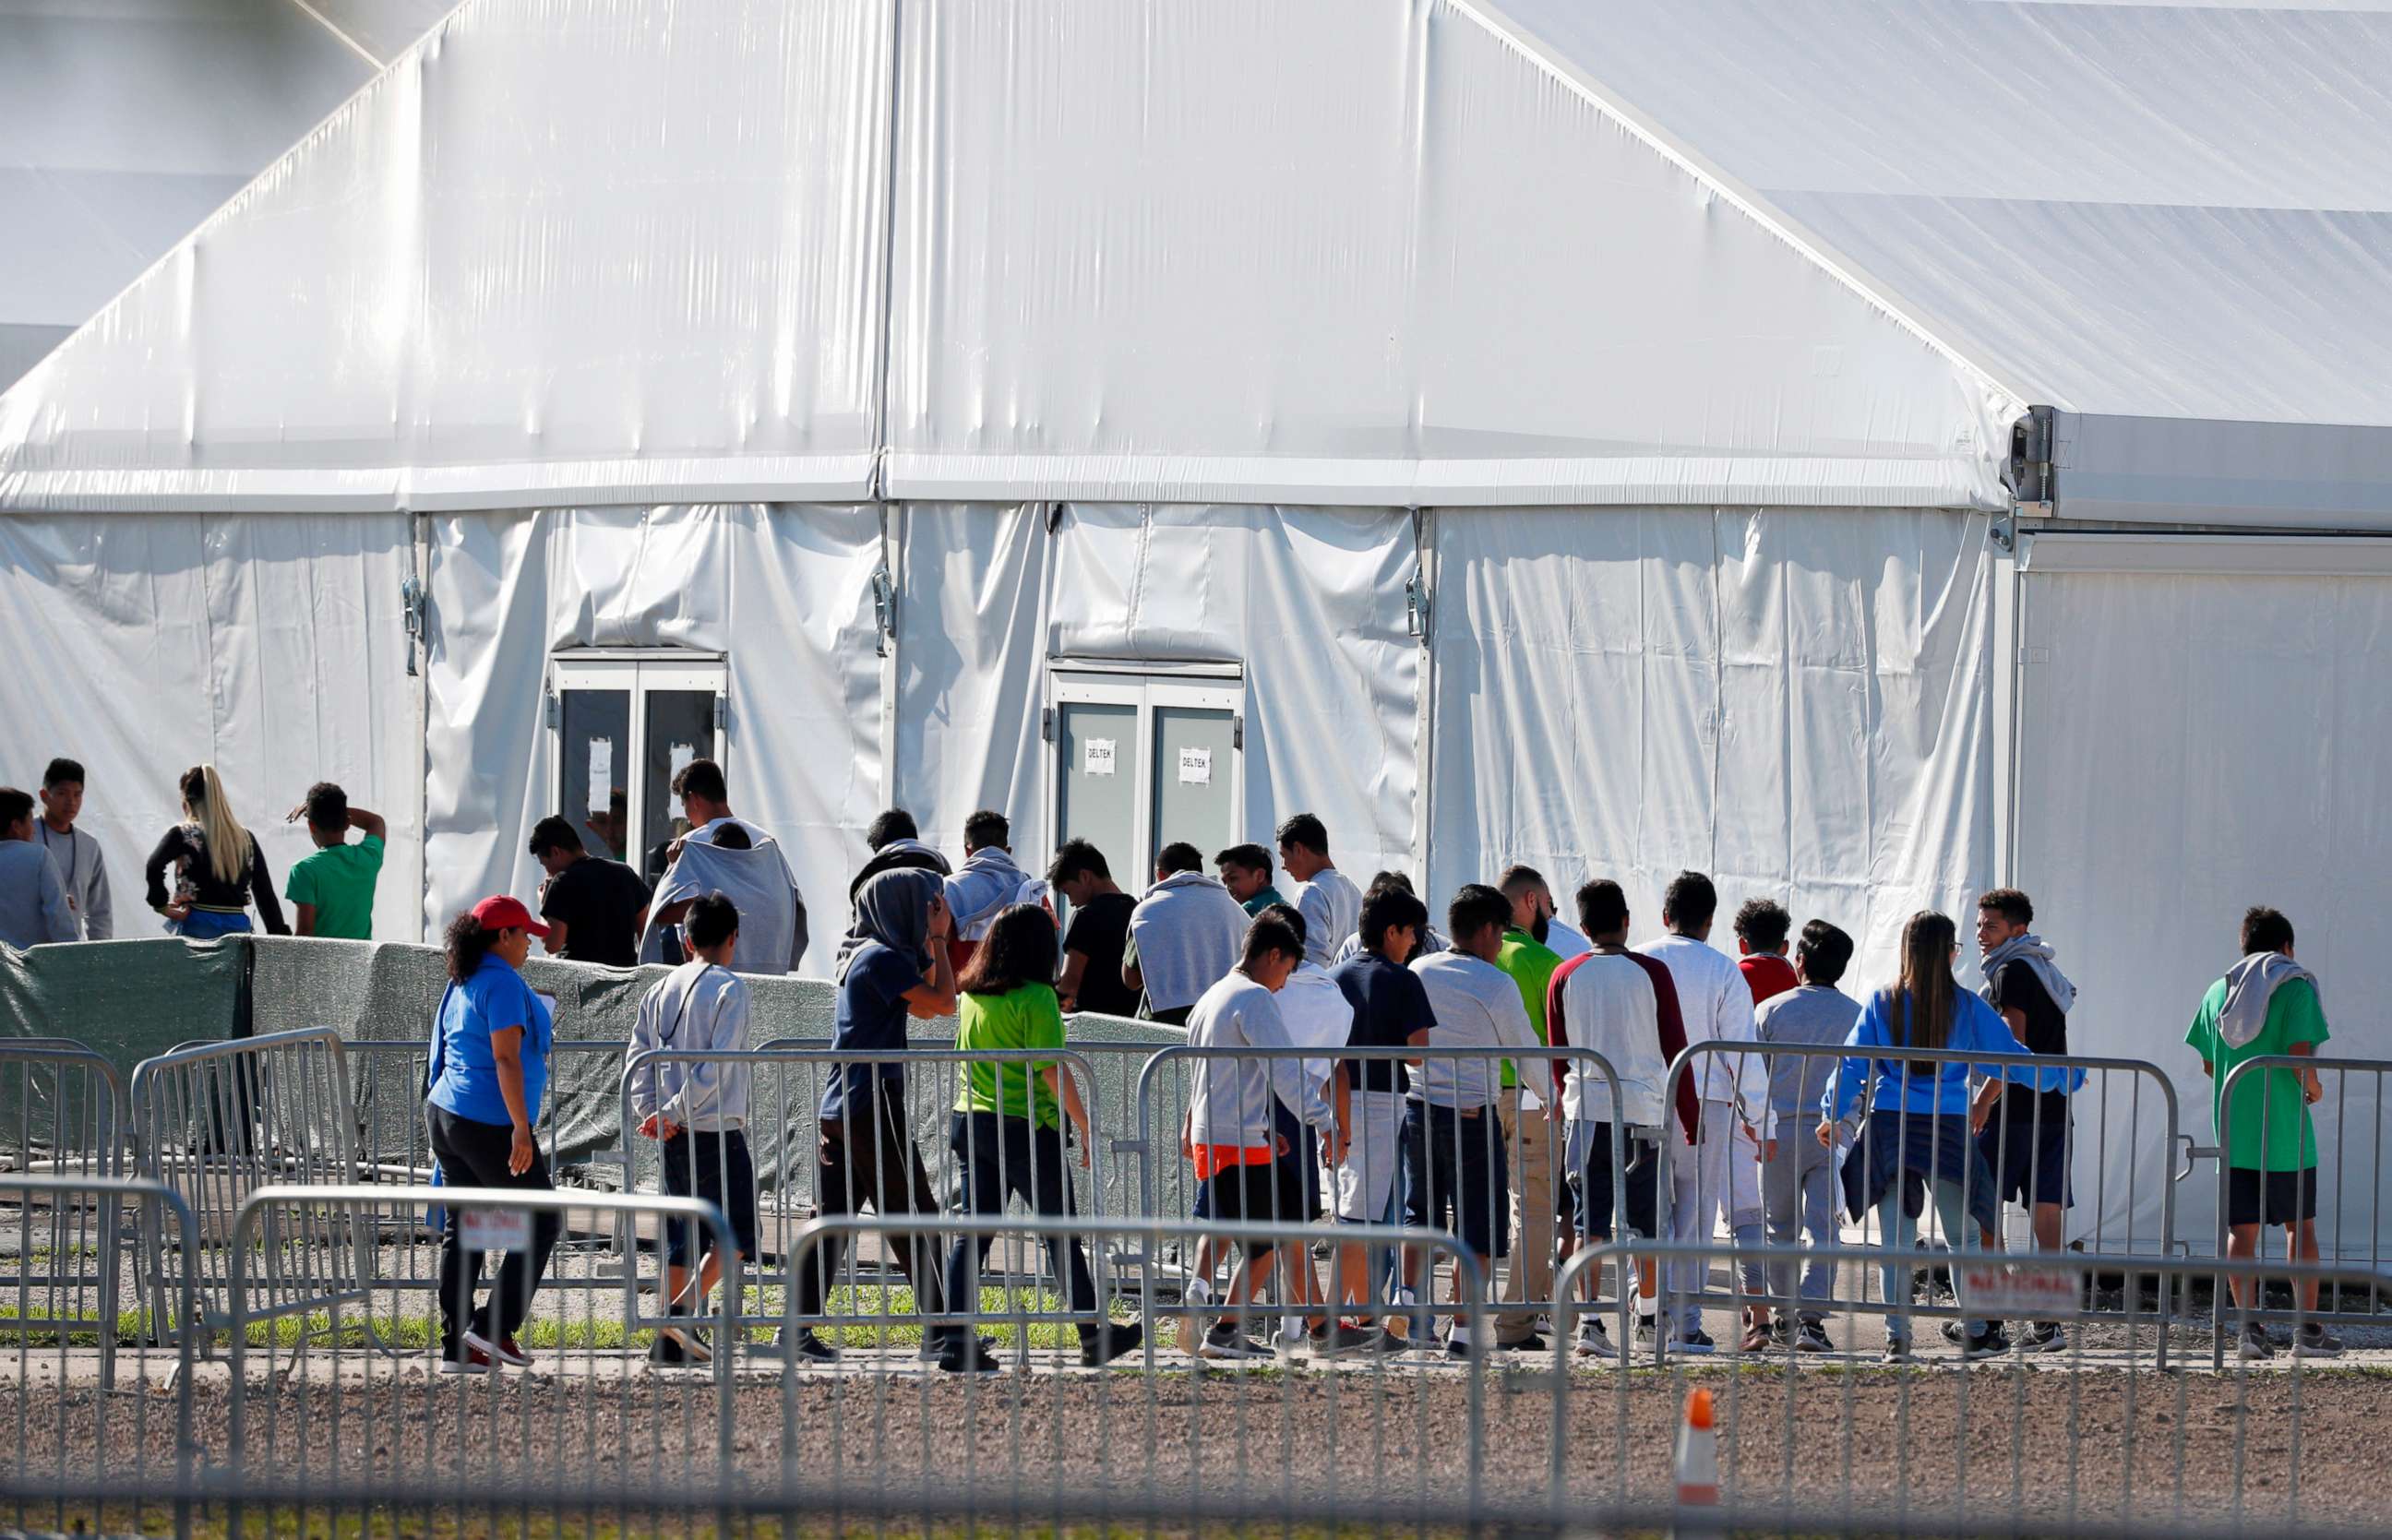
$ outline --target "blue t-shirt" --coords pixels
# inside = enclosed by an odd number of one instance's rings
[[[526,1114],[537,1123],[549,1070],[552,1024],[549,1009],[516,970],[496,956],[486,956],[475,973],[462,984],[450,983],[443,996],[431,1045],[428,1100],[462,1119],[506,1127],[513,1121],[499,1085],[491,1045],[492,1033],[515,1027],[525,1029],[520,1059]]]
[[[1376,953],[1365,950],[1329,970],[1356,1014],[1348,1046],[1378,1048],[1407,1047],[1413,1032],[1433,1029],[1437,1020],[1421,977]],[[1400,1094],[1409,1091],[1410,1082],[1406,1066],[1398,1060],[1380,1059],[1348,1061],[1349,1081],[1354,1090]]]
[[[904,955],[878,942],[867,942],[853,955],[838,989],[833,1046],[867,1054],[905,1050],[909,1046],[904,993],[925,982],[923,970]],[[827,1080],[820,1103],[818,1115],[825,1119],[844,1119],[847,1099],[865,1096],[867,1080],[877,1072],[881,1079],[893,1082],[902,1094],[904,1075],[902,1064],[843,1066]]]

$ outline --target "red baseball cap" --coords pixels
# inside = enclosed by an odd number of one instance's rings
[[[535,918],[519,900],[509,895],[492,895],[477,902],[470,912],[484,930],[496,931],[522,929],[536,937],[547,938],[551,928]]]

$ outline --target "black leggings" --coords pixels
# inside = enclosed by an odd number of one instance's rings
[[[902,1082],[875,1076],[866,1094],[850,1095],[844,1119],[824,1119],[820,1125],[823,1144],[815,1187],[815,1210],[820,1217],[859,1214],[867,1203],[883,1218],[911,1213],[935,1217],[942,1209],[930,1188],[928,1172],[910,1138]],[[801,1321],[819,1317],[844,1262],[849,1236],[835,1231],[812,1250],[811,1263],[799,1269],[797,1314]],[[935,1244],[930,1236],[891,1230],[886,1236],[890,1249],[915,1290],[917,1311],[936,1312],[940,1291]]]
[[[462,1247],[460,1208],[447,1205],[440,1257],[438,1283],[444,1352],[455,1357],[464,1330],[470,1328],[488,1341],[514,1335],[527,1319],[534,1293],[562,1229],[562,1215],[552,1210],[533,1213],[531,1250],[508,1252],[489,1299],[476,1311],[472,1303],[484,1253]],[[429,1144],[438,1161],[446,1186],[550,1190],[552,1186],[545,1157],[536,1150],[531,1165],[520,1176],[509,1172],[513,1128],[463,1118],[426,1102]]]
[[[1020,1196],[1039,1217],[1068,1217],[1074,1212],[1064,1140],[1057,1128],[1034,1124],[1028,1118],[979,1111],[953,1115],[949,1142],[960,1163],[967,1212],[975,1215],[1001,1215],[1009,1197]],[[1071,1310],[1083,1313],[1096,1310],[1096,1290],[1084,1247],[1077,1237],[1056,1236],[1045,1242],[1057,1278],[1066,1285]],[[945,1297],[968,1308],[979,1299],[977,1273],[994,1236],[984,1235],[961,1238],[946,1259]],[[1079,1332],[1086,1339],[1099,1329],[1094,1323],[1082,1323]],[[944,1327],[949,1338],[966,1335],[966,1327]]]

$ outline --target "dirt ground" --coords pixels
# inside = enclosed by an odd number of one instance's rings
[[[1041,1495],[1096,1493],[1169,1507],[1192,1493],[1254,1502],[1456,1506],[1472,1498],[1592,1517],[1612,1504],[1665,1504],[1673,1491],[1671,1448],[1687,1389],[1707,1385],[1717,1397],[1722,1497],[1732,1505],[1882,1519],[1955,1514],[2051,1521],[2382,1527],[2392,1508],[2382,1476],[2385,1427],[2392,1425],[2392,1377],[2361,1370],[2263,1375],[1924,1367],[1908,1371],[1762,1367],[1572,1373],[1562,1409],[1561,1483],[1554,1484],[1554,1380],[1545,1368],[1209,1372],[1063,1369],[960,1381],[920,1371],[907,1360],[858,1361],[834,1373],[743,1374],[731,1380],[730,1466],[743,1483],[890,1497],[923,1490]],[[328,1495],[358,1481],[446,1494],[502,1495],[511,1484],[556,1484],[704,1502],[718,1468],[720,1386],[709,1374],[653,1373],[593,1353],[550,1371],[474,1379],[430,1377],[420,1359],[381,1360],[362,1374],[282,1371],[244,1385],[242,1469],[258,1478]],[[171,1395],[0,1384],[8,1473],[27,1484],[98,1471],[121,1481],[161,1480],[174,1470]],[[206,1469],[232,1467],[233,1388],[225,1375],[200,1373],[191,1383],[194,1436]],[[1475,1453],[1466,1436],[1475,1395],[1483,1435]]]

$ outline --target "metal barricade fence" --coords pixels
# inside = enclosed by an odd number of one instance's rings
[[[0,1157],[14,1172],[89,1178],[117,1176],[129,1168],[130,1106],[123,1081],[107,1060],[83,1044],[61,1038],[0,1041]],[[25,1210],[14,1233],[19,1319],[64,1319],[62,1301],[94,1290],[99,1299],[113,1300],[118,1292],[123,1250],[114,1243],[123,1216],[108,1200]],[[112,1372],[113,1337],[104,1333],[103,1379]]]
[[[212,1346],[214,1326],[224,1318],[234,1220],[250,1191],[272,1184],[333,1184],[347,1181],[356,1165],[356,1133],[344,1045],[330,1029],[303,1029],[177,1049],[137,1065],[130,1086],[136,1145],[141,1172],[181,1195],[195,1221],[188,1241],[196,1257],[195,1313],[180,1326],[202,1329],[202,1347]],[[285,1264],[275,1273],[284,1311],[304,1312],[358,1292],[371,1271],[370,1234],[351,1225],[280,1235]],[[165,1276],[158,1236],[145,1236],[143,1279]]]
[[[624,1064],[619,1091],[625,1168],[633,1191],[684,1190],[733,1206],[734,1198],[754,1209],[749,1261],[760,1289],[759,1314],[778,1314],[782,1299],[807,1293],[790,1261],[797,1230],[808,1218],[872,1210],[882,1214],[986,1209],[1042,1201],[1089,1216],[1104,1212],[1105,1195],[1095,1167],[1102,1139],[1088,1140],[1062,1089],[1068,1081],[1089,1131],[1103,1126],[1093,1066],[1080,1050],[971,1051],[923,1048],[872,1054],[785,1042],[746,1051],[648,1050]],[[745,1074],[747,1114],[739,1141],[683,1137],[670,1157],[663,1142],[644,1132],[633,1106],[644,1081],[682,1066]],[[1027,1117],[965,1116],[956,1107],[968,1081],[991,1097],[1034,1096],[1047,1132],[1035,1132]],[[833,1079],[844,1076],[845,1113],[835,1140],[819,1110]],[[892,1261],[911,1288],[921,1289],[910,1250],[871,1258],[876,1279]],[[1048,1065],[1059,1072],[1052,1091],[1038,1070]],[[864,1276],[851,1258],[851,1287]],[[1108,1253],[1109,1269],[1124,1262]]]
[[[732,1471],[736,1412],[731,1373],[747,1290],[728,1225],[715,1206],[682,1197],[546,1190],[349,1184],[264,1186],[248,1195],[234,1223],[229,1384],[196,1388],[218,1495],[230,1505],[228,1532],[243,1534],[243,1494],[254,1490],[297,1508],[302,1534],[313,1505],[356,1488],[410,1491],[478,1508],[514,1487],[572,1490],[586,1502],[619,1498],[654,1513],[708,1513]],[[358,1228],[415,1226],[434,1206],[452,1212],[464,1244],[484,1249],[462,1257],[456,1293],[444,1299],[385,1281],[296,1330],[280,1317],[280,1287],[256,1271],[276,1233],[330,1219]],[[572,1224],[610,1231],[618,1221],[693,1227],[727,1262],[717,1303],[672,1319],[643,1307],[640,1279],[627,1275],[612,1294],[537,1287],[526,1302],[505,1293],[509,1272],[473,1265],[490,1252],[530,1251]],[[454,1352],[442,1324],[448,1306],[470,1291],[481,1312],[452,1314],[496,1343],[519,1343],[526,1364],[448,1373]],[[721,1349],[712,1368],[646,1373],[656,1328],[666,1326]],[[292,1516],[270,1515],[267,1529],[279,1534]],[[378,1341],[408,1352],[361,1351]],[[520,1514],[526,1534],[537,1513]]]
[[[0,1319],[0,1420],[14,1437],[0,1465],[9,1532],[150,1533],[169,1523],[177,1536],[188,1534],[188,1515],[179,1498],[190,1477],[189,1334],[161,1329],[152,1314],[179,1322],[193,1310],[191,1212],[179,1195],[155,1182],[102,1175],[12,1175],[0,1176],[0,1225],[31,1232],[36,1213],[95,1215],[94,1242],[104,1253],[122,1253],[119,1216],[128,1216],[141,1233],[161,1236],[185,1263],[140,1303],[124,1288],[124,1269],[110,1265],[93,1287],[51,1287],[38,1306],[22,1274]],[[72,1496],[104,1469],[131,1494],[115,1503]]]
[[[1958,1259],[1956,1303],[1930,1309],[1898,1286],[1874,1301],[1819,1301],[1824,1347],[1781,1344],[1703,1359],[1672,1352],[1660,1374],[1573,1375],[1570,1344],[1554,1344],[1546,1471],[1553,1517],[1664,1512],[1674,1499],[1670,1440],[1684,1428],[1689,1390],[1707,1390],[1712,1414],[1719,1508],[1704,1517],[1721,1534],[1733,1522],[1793,1533],[1860,1531],[1952,1533],[1995,1519],[2016,1534],[2164,1525],[2177,1533],[2260,1525],[2279,1534],[2306,1522],[2381,1522],[2382,1502],[2369,1416],[2374,1375],[2330,1371],[2288,1351],[2213,1377],[2169,1368],[2165,1344],[2205,1335],[2206,1319],[2155,1308],[2152,1300],[2188,1301],[2190,1282],[2217,1266],[2196,1258],[2142,1258],[2137,1265],[2168,1274],[2168,1287],[2093,1311],[2108,1257],[2039,1251]],[[1599,1276],[1648,1255],[1739,1277],[1766,1248],[1667,1243],[1582,1250],[1565,1265],[1566,1296],[1593,1296]],[[2074,1338],[2064,1352],[2004,1352],[1976,1359],[1926,1326],[1937,1317],[1990,1320],[2033,1314],[2070,1322]],[[1840,1246],[1810,1249],[1807,1258],[1838,1272],[1920,1271],[1953,1260],[1931,1250]],[[1595,1308],[1626,1326],[1617,1286],[1604,1305],[1565,1306],[1566,1319]],[[1890,1357],[1883,1346],[1896,1337],[1912,1344],[1907,1356]],[[2353,1269],[2318,1269],[2316,1280],[2361,1276]]]
[[[1100,1527],[1161,1520],[1176,1528],[1204,1497],[1229,1494],[1259,1514],[1306,1511],[1355,1523],[1480,1500],[1487,1352],[1450,1355],[1433,1341],[1387,1344],[1373,1328],[1337,1327],[1335,1312],[1314,1307],[1300,1340],[1271,1336],[1281,1307],[1254,1302],[1255,1274],[1310,1272],[1318,1226],[1190,1220],[900,1216],[814,1221],[798,1235],[796,1266],[808,1270],[821,1249],[847,1254],[872,1237],[944,1252],[948,1298],[928,1314],[899,1308],[888,1295],[857,1291],[835,1298],[825,1315],[785,1320],[778,1341],[783,1418],[777,1498],[826,1515],[836,1531],[864,1517],[904,1518],[911,1495],[937,1493],[935,1512],[976,1523],[982,1505],[1015,1522],[1087,1518]],[[1484,1276],[1450,1236],[1357,1225],[1358,1245],[1424,1248],[1456,1284],[1445,1307],[1471,1341],[1487,1339]],[[1208,1242],[1220,1274],[1209,1301],[1191,1301],[1147,1262],[1125,1288],[1077,1260],[1090,1247],[1150,1259]],[[1319,1290],[1282,1279],[1282,1298]]]
[[[608,1040],[557,1040],[550,1047],[550,1087],[533,1132],[558,1186],[577,1190],[633,1191],[625,1142],[615,1125],[625,1042]],[[379,1040],[348,1043],[354,1082],[359,1157],[354,1180],[430,1183],[436,1169],[425,1121],[423,1090],[430,1051],[423,1042]],[[618,1220],[614,1230],[597,1235],[570,1230],[557,1249],[549,1287],[609,1289],[618,1287],[637,1238],[628,1223]],[[383,1288],[436,1288],[432,1259],[437,1241],[436,1226],[404,1226],[379,1221],[376,1227],[376,1283]],[[584,1088],[579,1102],[604,1107],[604,1118],[592,1119],[586,1106],[569,1129],[560,1109],[567,1100],[557,1092],[566,1083]],[[588,1086],[603,1080],[607,1093],[602,1099],[586,1095]]]
[[[2219,1145],[2200,1152],[2216,1159],[2216,1255],[2229,1258],[2234,1220],[2242,1213],[2256,1216],[2254,1258],[2266,1260],[2273,1248],[2284,1260],[2357,1265],[2367,1283],[2355,1290],[2339,1289],[2320,1305],[2290,1299],[2283,1309],[2252,1302],[2236,1308],[2266,1323],[2298,1318],[2358,1325],[2392,1325],[2392,1266],[2387,1266],[2387,1228],[2392,1220],[2385,1206],[2386,1078],[2392,1075],[2392,1060],[2259,1055],[2240,1063],[2215,1084],[2214,1111]],[[2285,1222],[2309,1221],[2319,1258],[2295,1257]],[[2221,1303],[2213,1357],[2222,1363],[2227,1314]],[[2314,1074],[2322,1094],[2313,1105],[2306,1098],[2306,1080]],[[2272,1283],[2284,1281],[2281,1266],[2265,1275]],[[2363,1089],[2354,1104],[2353,1082]]]
[[[0,1040],[0,1158],[12,1171],[28,1174],[116,1175],[124,1171],[132,1122],[127,1091],[112,1064],[84,1044],[69,1039]]]
[[[1229,1120],[1257,1130],[1272,1126],[1294,1173],[1269,1195],[1272,1220],[1336,1216],[1336,1231],[1318,1234],[1316,1249],[1336,1253],[1335,1294],[1358,1302],[1425,1301],[1437,1279],[1421,1275],[1418,1250],[1398,1259],[1345,1240],[1346,1223],[1388,1223],[1458,1235],[1477,1256],[1496,1293],[1494,1329],[1506,1345],[1529,1340],[1553,1307],[1553,1263],[1583,1240],[1608,1234],[1616,1216],[1627,1213],[1645,1131],[1629,1126],[1618,1074],[1599,1052],[1580,1047],[1267,1048],[1184,1045],[1157,1050],[1138,1075],[1137,1151],[1142,1163],[1146,1213],[1202,1217],[1196,1154],[1184,1145],[1191,1103],[1227,1092]],[[1349,1139],[1340,1161],[1290,1114],[1280,1064],[1335,1093],[1342,1066]],[[1520,1086],[1501,1085],[1506,1063],[1518,1066]],[[1421,1099],[1395,1090],[1409,1079]]]
[[[2145,1179],[2137,1161],[2118,1179],[2102,1158],[2117,1141],[2130,1150],[2156,1149],[2171,1159],[2182,1141],[2177,1092],[2159,1068],[2142,1060],[2081,1055],[1995,1054],[1949,1050],[1853,1050],[1836,1044],[1709,1041],[1689,1044],[1670,1065],[1663,1103],[1673,1106],[1680,1083],[1694,1076],[1703,1120],[1700,1145],[1666,1138],[1658,1198],[1660,1235],[1684,1246],[1709,1242],[1722,1221],[1748,1248],[1760,1241],[1884,1240],[1887,1231],[1935,1231],[1952,1252],[1977,1249],[1989,1227],[1998,1242],[2005,1206],[2057,1209],[2059,1233],[2039,1230],[2038,1248],[2069,1246],[2108,1256],[2128,1289],[2173,1287],[2176,1272],[2142,1265],[2175,1250],[2175,1180],[2165,1172]],[[1869,1106],[1878,1062],[2067,1072],[2079,1081],[2063,1093],[2006,1084],[1976,1133],[1971,1116]],[[1702,1311],[1726,1308],[1722,1288],[1686,1262],[1664,1285],[1663,1322],[1699,1328]],[[1821,1097],[1847,1058],[1863,1058],[1869,1073],[1830,1150],[1817,1144]],[[1736,1289],[1745,1305],[1791,1311],[1791,1270],[1780,1263],[1774,1292],[1757,1262]],[[1781,1129],[1770,1108],[1771,1078],[1789,1061],[1799,1066],[1797,1108]],[[2138,1235],[2133,1218],[2146,1197],[2158,1206],[2157,1230]],[[2081,1097],[2095,1109],[2091,1134],[2080,1134],[2074,1109]],[[2096,1151],[2089,1193],[2076,1179],[2081,1151]],[[2092,1225],[2072,1227],[2069,1214],[2090,1210]],[[1899,1207],[1877,1200],[1878,1194],[1900,1196]],[[1971,1096],[1983,1090],[1983,1077],[1971,1077]],[[1761,1121],[1748,1125],[1743,1112],[1756,1108]]]

